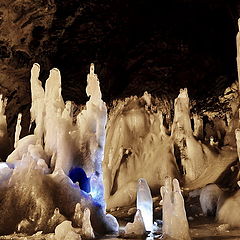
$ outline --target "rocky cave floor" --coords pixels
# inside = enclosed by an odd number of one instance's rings
[[[227,224],[223,224],[216,222],[215,217],[207,217],[203,216],[200,205],[198,196],[193,198],[185,199],[185,206],[189,224],[190,228],[190,234],[193,240],[240,240],[240,229],[237,228],[233,229],[229,229]],[[136,210],[136,206],[130,206],[113,209],[109,212],[118,219],[120,226],[120,236],[107,235],[96,239],[107,240],[121,240],[121,233],[123,228],[127,222],[133,222],[133,218]],[[25,240],[29,239],[40,240],[54,240],[54,234],[42,234],[39,232],[31,236],[27,236],[23,234],[14,234],[0,237],[0,240],[18,240],[22,239]],[[155,196],[154,201],[154,221],[162,220],[161,212],[161,208],[159,204],[160,198]],[[167,238],[162,238],[162,236],[159,232],[151,236],[146,237],[145,240],[161,239],[172,240]]]

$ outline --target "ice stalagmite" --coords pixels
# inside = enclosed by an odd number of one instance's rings
[[[95,236],[91,225],[90,217],[90,213],[91,215],[89,208],[85,208],[84,210],[83,217],[82,223],[83,221],[82,228],[83,236],[88,239],[92,239],[96,237]]]
[[[60,73],[58,69],[54,68],[50,72],[49,78],[47,79],[45,87],[45,108],[44,129],[45,129],[44,134],[45,151],[48,155],[50,157],[54,155],[57,155],[57,147],[58,131],[63,129],[58,129],[58,125],[59,116],[64,108],[64,103],[61,94],[61,78]]]
[[[189,227],[186,215],[184,204],[184,200],[182,196],[181,191],[178,180],[176,179],[171,180],[171,178],[166,178],[165,184],[161,189],[161,193],[162,199],[161,203],[163,206],[163,234],[168,237],[170,237],[175,240],[189,240],[191,239],[189,233]]]
[[[15,139],[14,148],[18,147],[17,146],[18,141],[19,141],[21,131],[22,127],[21,129],[21,123],[22,115],[20,112],[18,115],[16,127],[15,134]]]
[[[92,63],[90,67],[90,72],[87,77],[87,82],[86,93],[90,98],[86,105],[86,109],[81,112],[77,117],[77,125],[79,129],[79,144],[81,148],[81,151],[89,152],[89,157],[83,160],[83,167],[89,177],[91,177],[91,193],[94,198],[104,207],[105,206],[104,195],[103,182],[102,167],[102,163],[104,151],[105,139],[105,127],[107,119],[107,110],[106,105],[101,98],[102,97],[97,76],[94,72],[94,66]]]
[[[31,115],[31,123],[35,121],[36,126],[34,132],[34,133],[37,138],[37,142],[38,144],[42,144],[43,139],[44,125],[45,103],[44,105],[44,90],[41,81],[37,78],[39,78],[40,68],[39,64],[35,63],[34,63],[32,68],[31,71],[31,77],[30,81],[31,85],[31,91],[32,103],[30,111]]]
[[[147,183],[145,179],[141,178],[138,182],[137,197],[137,209],[141,210],[141,212],[146,230],[148,231],[152,231],[153,221],[153,203],[152,199],[151,192]]]
[[[146,233],[145,225],[143,219],[141,212],[142,211],[138,209],[136,213],[134,218],[134,222],[132,223],[127,223],[124,230],[125,232],[125,236],[131,238],[136,238],[144,236]]]

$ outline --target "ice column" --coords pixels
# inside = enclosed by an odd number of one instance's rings
[[[137,210],[138,208],[141,212],[146,230],[148,231],[152,231],[153,221],[153,205],[151,193],[150,189],[145,179],[141,178],[138,182],[137,197]]]
[[[189,227],[186,215],[184,204],[184,200],[182,196],[181,191],[178,180],[173,178],[173,182],[169,176],[165,181],[165,185],[161,188],[161,193],[162,199],[161,203],[163,206],[163,234],[176,240],[187,240],[191,239],[189,233]]]

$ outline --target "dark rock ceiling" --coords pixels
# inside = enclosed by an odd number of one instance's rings
[[[73,100],[78,104],[86,101],[85,89],[86,83],[86,75],[89,70],[89,64],[93,62],[100,79],[104,100],[108,102],[115,98],[137,94],[140,95],[146,90],[152,94],[158,96],[166,95],[174,98],[177,94],[180,87],[188,87],[191,98],[202,99],[220,94],[230,83],[236,81],[236,56],[235,37],[238,29],[237,22],[240,12],[240,1],[234,0],[171,0],[165,1],[145,0],[38,0],[0,0],[0,91],[8,98],[7,117],[10,129],[15,124],[17,113],[22,112],[26,119],[29,119],[30,95],[29,77],[32,64],[37,61],[42,66],[41,79],[44,83],[51,68],[56,67],[61,70],[62,78],[62,93],[65,100]],[[23,127],[23,136],[28,130],[28,120]]]

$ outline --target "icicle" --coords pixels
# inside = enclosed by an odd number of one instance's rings
[[[22,129],[21,124],[22,115],[20,112],[18,115],[16,127],[15,134],[15,139],[14,148],[16,149],[20,136],[21,130]]]

